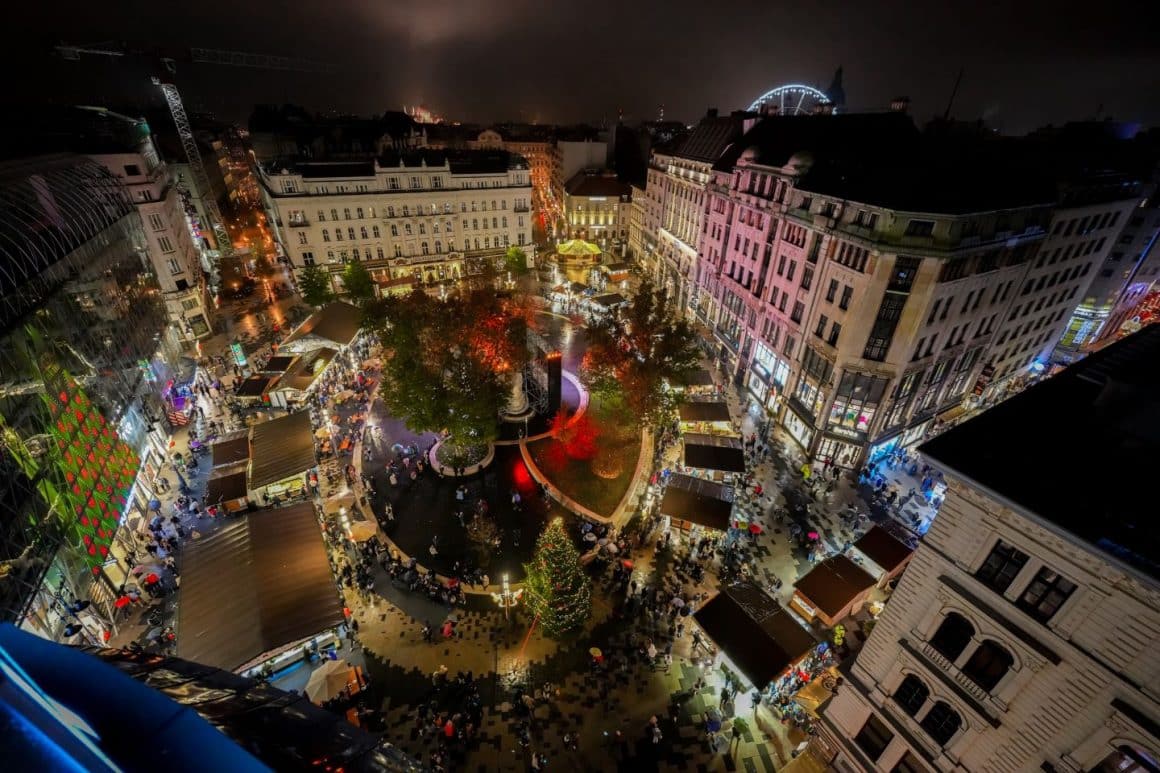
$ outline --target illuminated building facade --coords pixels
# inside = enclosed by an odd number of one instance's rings
[[[969,156],[917,131],[907,115],[894,113],[772,117],[757,124],[715,164],[694,280],[699,289],[698,316],[713,334],[715,358],[749,394],[751,411],[765,420],[779,422],[810,457],[854,469],[874,450],[912,446],[979,405],[1004,397],[1044,366],[1096,265],[1101,265],[1124,217],[1141,195],[1138,180],[1127,174],[1076,175],[1061,185],[1053,156],[1021,168],[1015,148],[983,141],[969,147],[981,157],[962,163]],[[996,170],[989,179],[979,176],[988,163]]]
[[[165,300],[148,260],[148,233],[126,186],[103,164],[81,155],[60,154],[25,158],[0,164],[0,230],[3,253],[0,289],[0,619],[15,622],[45,637],[94,642],[109,628],[115,591],[132,566],[125,519],[143,517],[152,493],[148,486],[166,450],[158,397],[179,355],[168,343]],[[77,602],[92,602],[83,613],[76,610]]]
[[[1160,760],[1160,706],[1155,689],[1158,665],[1151,642],[1160,630],[1160,557],[1153,518],[1133,487],[1108,487],[1098,474],[1074,476],[1061,485],[1055,476],[1074,460],[1074,440],[1079,437],[1125,462],[1121,472],[1129,481],[1149,476],[1160,448],[1155,393],[1160,371],[1160,328],[1152,327],[1120,341],[919,447],[923,458],[945,474],[949,488],[939,512],[856,658],[842,665],[844,683],[825,707],[809,753],[821,764],[836,771],[1153,771]]]
[[[564,227],[561,236],[566,239],[578,238],[597,243],[607,251],[622,252],[627,239],[631,212],[631,185],[618,180],[614,173],[591,170],[582,170],[574,175],[566,184],[563,200],[563,213]]]
[[[482,260],[500,258],[509,246],[519,246],[532,253],[531,180],[527,160],[505,151],[447,151],[427,149],[400,154],[389,152],[376,158],[343,162],[277,161],[262,166],[260,176],[268,218],[295,271],[314,265],[323,266],[332,274],[336,291],[342,292],[340,276],[346,263],[361,260],[380,283],[406,278],[420,284],[454,280],[478,270]]]
[[[1061,354],[1070,355],[1102,346],[1118,338],[1125,323],[1131,323],[1143,301],[1160,279],[1160,248],[1156,245],[1160,237],[1160,194],[1154,191],[1127,215],[1123,227],[1109,250],[1105,261],[1069,322],[1065,337],[1072,336],[1066,349],[1061,341]]]

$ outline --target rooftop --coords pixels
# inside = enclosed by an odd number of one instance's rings
[[[829,617],[835,616],[853,599],[860,593],[876,584],[873,577],[843,554],[837,554],[817,564],[808,572],[794,583],[795,589]]]
[[[613,173],[596,173],[586,170],[580,170],[565,185],[566,194],[576,197],[614,197],[631,196],[631,184],[619,181]]]
[[[309,411],[305,410],[254,425],[250,431],[250,473],[249,484],[252,491],[306,472],[316,464],[313,430]]]
[[[309,336],[344,347],[350,344],[357,335],[362,323],[362,313],[361,308],[342,301],[335,301],[327,304],[307,318],[283,343],[292,344]]]
[[[375,166],[376,159],[380,170],[428,168],[440,169],[448,165],[452,174],[466,175],[479,174],[501,174],[513,169],[528,169],[528,162],[521,155],[498,149],[441,149],[422,148],[402,151],[387,149],[375,159],[374,153],[366,153],[360,158],[337,160],[313,160],[302,158],[280,158],[265,164],[268,173],[277,174],[284,170],[298,174],[308,179],[372,178],[376,175]]]
[[[732,143],[740,137],[743,131],[745,114],[739,113],[727,116],[718,116],[713,110],[697,124],[692,131],[676,148],[672,155],[682,158],[710,163],[716,162]]]
[[[763,688],[817,645],[814,636],[774,599],[752,583],[740,583],[727,587],[693,615],[706,633],[756,687]]]
[[[1144,497],[1160,456],[1160,326],[1150,326],[1100,351],[924,444],[919,452],[951,476],[972,484],[994,497],[1012,503],[1026,515],[1068,535],[1076,544],[1132,567],[1160,581],[1160,523]]]

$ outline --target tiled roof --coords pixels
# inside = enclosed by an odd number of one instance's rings
[[[565,187],[567,193],[572,196],[584,197],[597,196],[614,197],[631,196],[631,185],[620,181],[613,175],[593,174],[582,170],[574,175],[567,183]]]

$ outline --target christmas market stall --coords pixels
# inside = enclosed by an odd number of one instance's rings
[[[794,591],[789,607],[803,616],[811,623],[818,620],[830,629],[862,608],[875,584],[876,579],[844,555],[840,554],[826,559],[815,566],[794,584]]]
[[[699,478],[681,474],[674,474],[669,477],[660,507],[661,516],[670,519],[670,525],[687,532],[692,539],[697,539],[703,530],[718,533],[726,532],[730,525],[734,497],[732,487]]]
[[[232,464],[214,468],[208,477],[204,502],[208,506],[214,506],[229,513],[241,511],[249,505],[248,495],[248,460]]]
[[[248,462],[250,453],[248,431],[238,431],[223,436],[210,445],[212,466],[215,468],[234,465],[240,462]]]
[[[711,372],[703,367],[691,373],[683,379],[683,383],[673,385],[675,389],[682,391],[688,397],[706,397],[715,396],[718,391]]]
[[[202,540],[191,540],[183,551],[178,656],[208,666],[238,671],[286,653],[299,657],[304,643],[333,641],[345,618],[312,502],[257,511],[231,521]]]
[[[728,407],[725,402],[705,400],[690,400],[681,404],[678,409],[680,421],[680,428],[682,432],[716,435],[736,435]]]
[[[338,349],[323,346],[296,357],[279,378],[277,384],[269,391],[270,403],[276,407],[294,409],[306,403],[307,396],[314,390],[338,354]]]
[[[270,400],[267,392],[278,379],[276,375],[261,374],[247,377],[240,383],[234,391],[234,397],[242,403],[248,405],[269,404]]]
[[[340,300],[327,304],[303,321],[285,340],[279,349],[279,353],[304,353],[323,347],[333,348],[341,352],[351,345],[358,336],[362,323],[362,310],[358,307]]]
[[[876,524],[854,543],[853,548],[856,556],[860,554],[866,561],[863,566],[876,578],[878,588],[884,588],[892,580],[900,575],[908,564],[916,548],[909,543],[913,540],[917,544],[917,538],[905,533],[904,527],[892,522],[881,525]]]
[[[755,688],[764,691],[774,682],[807,660],[818,645],[812,633],[774,599],[752,583],[738,583],[727,587],[694,613],[693,617],[705,634],[719,649],[726,666],[731,666]]]
[[[294,496],[305,486],[305,474],[316,465],[314,435],[309,411],[302,411],[254,425],[250,430],[249,497],[254,502],[265,502],[285,495]]]
[[[718,481],[727,480],[745,471],[745,458],[742,441],[738,437],[692,433],[683,435],[683,444],[684,448],[683,463],[685,467],[709,476]]]

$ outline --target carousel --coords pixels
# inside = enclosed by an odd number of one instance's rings
[[[598,263],[602,250],[598,245],[581,239],[571,239],[558,244],[556,250],[557,261],[562,264],[571,263],[578,263],[591,264]]]

